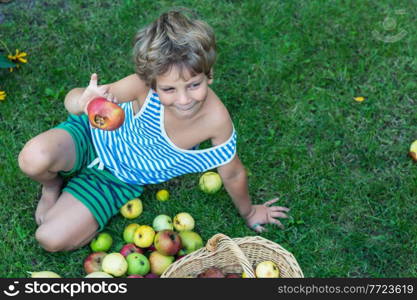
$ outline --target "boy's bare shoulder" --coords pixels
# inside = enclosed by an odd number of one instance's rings
[[[232,133],[233,129],[233,125],[232,120],[228,111],[226,107],[221,100],[215,93],[215,92],[209,89],[208,100],[210,104],[208,108],[208,112],[206,120],[206,123],[210,129],[211,140],[213,145],[218,145],[223,143],[227,141],[230,137]]]
[[[119,80],[115,82],[110,84],[109,92],[115,96],[120,102],[124,102],[131,101],[135,99],[142,99],[147,93],[149,89],[144,82],[140,79],[138,75],[134,73]]]

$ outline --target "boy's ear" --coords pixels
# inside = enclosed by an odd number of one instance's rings
[[[213,68],[211,68],[210,73],[210,78],[208,80],[208,84],[212,84],[213,82],[214,75]]]

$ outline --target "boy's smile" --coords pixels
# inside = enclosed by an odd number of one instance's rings
[[[168,110],[180,119],[188,119],[194,117],[203,105],[208,93],[208,84],[211,84],[212,80],[207,78],[207,76],[203,73],[193,76],[192,76],[190,71],[185,68],[182,69],[177,66],[173,66],[170,70],[156,78],[156,89],[161,102],[165,107]]]

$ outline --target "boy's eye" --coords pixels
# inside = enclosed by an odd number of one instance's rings
[[[172,88],[165,88],[167,89],[162,89],[162,91],[167,92],[171,91],[174,89]]]
[[[198,87],[201,83],[195,83],[190,86],[193,88]]]

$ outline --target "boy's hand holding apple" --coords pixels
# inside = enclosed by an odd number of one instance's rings
[[[108,92],[110,87],[109,85],[98,86],[98,77],[96,73],[91,75],[90,83],[78,99],[77,103],[79,110],[87,114],[90,122],[92,126],[104,130],[114,130],[120,127],[124,121],[125,115],[123,109],[117,105],[118,101],[113,95]]]
[[[108,92],[108,88],[110,88],[106,85],[100,86],[97,85],[98,81],[98,77],[96,73],[95,73],[91,75],[91,76],[89,84],[84,90],[80,97],[78,99],[77,103],[80,111],[85,112],[83,113],[87,114],[87,107],[90,101],[97,97],[104,97],[104,95]]]
[[[109,89],[111,87],[108,85],[103,85],[99,86],[98,83],[98,75],[95,73],[91,75],[91,76],[89,84],[80,97],[79,96],[78,102],[80,110],[87,114],[88,114],[87,109],[89,102],[95,98],[100,97],[106,98],[109,101],[114,103],[118,103],[118,101],[113,95],[109,93]]]
[[[268,230],[261,225],[270,223],[278,225],[282,230],[284,227],[280,221],[275,218],[289,218],[284,212],[288,212],[290,209],[286,207],[276,206],[270,206],[279,200],[279,197],[274,199],[270,200],[261,205],[252,205],[252,208],[249,214],[245,217],[247,225],[253,230],[260,233]]]

